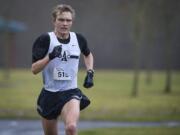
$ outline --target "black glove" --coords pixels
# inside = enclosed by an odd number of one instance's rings
[[[90,70],[87,71],[87,74],[84,81],[84,85],[82,85],[86,88],[90,88],[94,85],[93,81],[94,71],[90,69]]]
[[[56,48],[55,46],[53,50],[50,54],[49,52],[49,59],[51,60],[55,58],[56,57],[61,57],[61,55],[62,47],[60,46],[56,46]]]

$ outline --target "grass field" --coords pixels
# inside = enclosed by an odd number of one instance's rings
[[[157,121],[176,120],[180,120],[180,72],[173,72],[172,77],[172,91],[170,94],[166,94],[163,92],[165,85],[165,73],[161,71],[154,71],[152,75],[152,84],[146,84],[145,81],[146,74],[143,71],[140,76],[139,93],[137,97],[132,97],[131,95],[133,80],[133,71],[115,70],[96,70],[95,75],[95,86],[91,89],[86,90],[82,86],[85,74],[85,71],[80,71],[79,80],[79,85],[82,90],[91,100],[91,104],[86,110],[82,111],[81,115],[81,119],[92,120],[100,120],[123,121]],[[12,70],[10,73],[10,80],[3,80],[3,72],[0,70],[0,118],[18,118],[35,119],[39,117],[36,112],[36,99],[39,93],[42,86],[41,74],[35,75],[37,76],[31,74],[30,70]]]
[[[163,127],[149,127],[145,128],[114,128],[98,129],[83,131],[81,131],[79,135],[179,135],[180,133],[180,128],[176,127],[171,128]]]

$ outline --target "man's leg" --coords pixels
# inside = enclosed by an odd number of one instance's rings
[[[76,99],[71,99],[70,101],[65,104],[62,110],[61,115],[63,120],[65,124],[65,127],[66,135],[77,135],[77,123],[79,119],[80,109],[80,101]]]
[[[57,120],[49,120],[42,118],[42,123],[44,131],[44,134],[47,135],[58,135],[57,122]]]

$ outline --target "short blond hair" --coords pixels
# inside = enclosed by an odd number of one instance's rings
[[[65,4],[61,4],[56,6],[53,8],[53,9],[52,13],[53,21],[55,21],[57,16],[57,13],[61,13],[60,14],[64,12],[70,12],[72,15],[73,20],[75,17],[75,10],[69,5]]]

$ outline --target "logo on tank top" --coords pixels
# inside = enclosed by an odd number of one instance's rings
[[[67,62],[70,57],[70,52],[66,50],[62,52],[61,62],[62,61]]]

